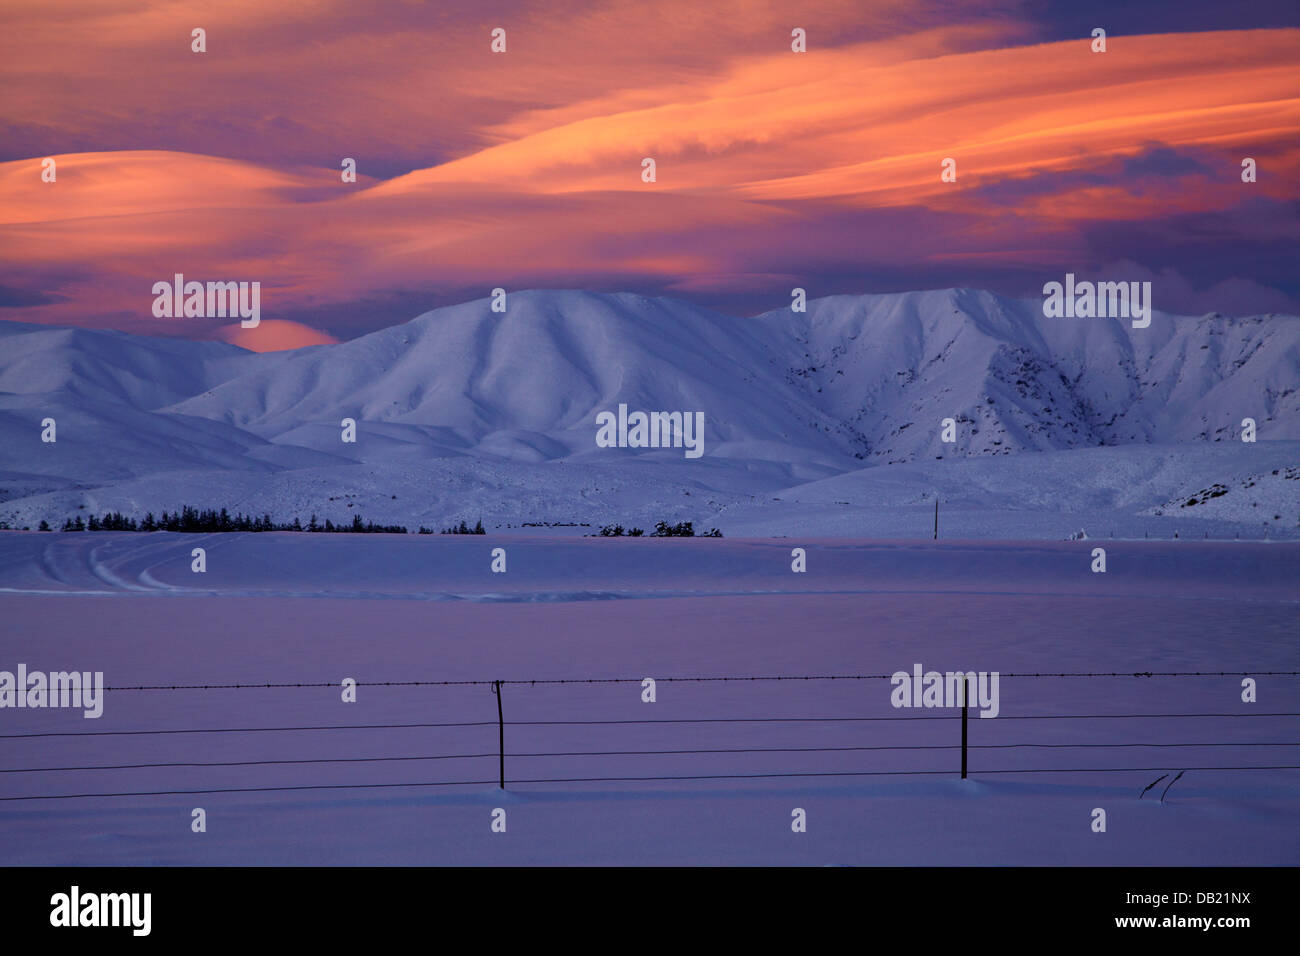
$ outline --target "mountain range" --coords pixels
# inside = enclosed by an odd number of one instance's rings
[[[1032,467],[1026,454],[1127,446],[1129,458],[1157,448],[1222,448],[1215,461],[1241,462],[1241,469],[1195,473],[1207,485],[1251,475],[1255,451],[1240,439],[1243,418],[1255,420],[1260,445],[1298,464],[1291,442],[1300,441],[1300,317],[1175,316],[1155,310],[1148,329],[1110,318],[1045,318],[1040,301],[1010,299],[980,290],[952,289],[883,295],[833,296],[743,319],[672,299],[572,291],[511,291],[505,313],[492,312],[489,298],[443,308],[347,342],[260,354],[219,343],[0,322],[0,518],[11,523],[60,518],[79,505],[158,511],[182,503],[230,505],[284,517],[359,507],[378,520],[456,517],[468,502],[506,519],[585,517],[599,521],[599,509],[680,511],[682,495],[703,495],[717,510],[836,476],[937,463],[1005,457],[1004,473]],[[625,404],[631,410],[704,412],[704,456],[692,461],[673,448],[600,448],[595,442],[597,414]],[[356,443],[340,440],[345,417],[358,422]],[[40,441],[45,418],[56,420],[57,442]]]

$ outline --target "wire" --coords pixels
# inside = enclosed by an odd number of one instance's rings
[[[281,732],[497,726],[497,721],[419,723],[220,728],[61,732],[43,732],[0,735],[0,739],[29,739],[34,738],[188,734]],[[673,718],[628,720],[511,721],[507,726],[581,726],[677,724],[682,723],[857,722],[948,720],[959,719],[959,715],[951,713],[943,715],[858,717],[776,717],[754,718]],[[1257,713],[1144,714],[1002,715],[995,719],[1000,721],[1054,719],[1132,719],[1300,717],[1300,712],[1261,712]]]
[[[1000,674],[1000,678],[1033,678],[1151,677],[1300,676],[1300,671],[1256,671],[1222,672],[1010,672]],[[851,674],[847,675],[773,675],[739,676],[667,676],[654,679],[658,682],[832,681],[892,679],[893,674]],[[334,688],[340,686],[338,682],[312,682],[145,685],[121,685],[104,687],[111,691],[144,691],[298,688]],[[641,683],[645,677],[612,678],[513,679],[498,681],[504,685],[544,685]],[[383,681],[357,682],[357,686],[384,687],[462,686],[485,686],[499,683],[494,680],[414,680],[410,681]]]
[[[0,797],[0,802],[32,800],[51,800],[111,797],[163,796],[232,793],[278,792],[313,790],[334,790],[496,785],[496,780],[393,783],[300,785],[295,786],[91,793]],[[577,783],[596,782],[640,782],[733,779],[770,779],[774,778],[955,775],[952,769],[942,770],[811,772],[783,773],[616,777],[551,778],[511,780],[512,784]],[[1197,771],[1300,770],[1300,765],[1166,768],[1161,767],[1008,769],[979,771],[981,776],[1022,773],[1069,773],[1166,772],[1178,769]]]
[[[0,768],[0,773],[71,772],[106,770],[148,769],[180,767],[213,767],[385,762],[491,758],[500,757],[497,752],[470,754],[387,756],[340,758],[307,758],[237,761],[199,762],[195,761],[61,767]],[[731,754],[770,753],[818,753],[938,750],[961,750],[960,744],[943,745],[745,748],[570,752],[537,752],[505,754],[506,759],[570,757]],[[1234,747],[1298,747],[1300,742],[1223,742],[1179,743],[1083,743],[1071,744],[1029,743],[974,745],[966,748],[970,750],[1032,748],[1057,749],[1096,748]]]
[[[175,767],[218,767],[339,763],[353,763],[465,759],[491,757],[495,759],[499,755],[494,752],[481,754],[464,754],[421,756],[394,756],[347,758],[317,758],[208,762],[168,762],[116,765],[95,765],[72,767],[51,767],[8,769],[0,769],[0,773],[22,773],[170,768]]]
[[[479,721],[473,722],[438,723],[408,723],[279,727],[224,728],[99,731],[67,732],[48,732],[0,735],[0,739],[22,739],[26,738],[143,735],[276,732],[307,731],[327,731],[371,729],[426,728],[467,727],[472,726],[496,726],[498,721]]]
[[[941,720],[950,721],[959,718],[959,711],[943,715],[858,717],[807,717],[723,718],[667,718],[663,719],[598,721],[592,720],[546,721],[512,721],[509,726],[646,724],[695,723],[753,723],[776,722],[860,722]],[[1126,714],[1074,715],[1000,715],[997,720],[1076,719],[1147,718],[1196,718],[1285,717],[1300,716],[1300,712],[1281,713],[1271,712],[1267,713],[1205,714]]]

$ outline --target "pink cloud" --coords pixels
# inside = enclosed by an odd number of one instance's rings
[[[294,321],[271,319],[264,319],[255,328],[244,328],[240,326],[229,326],[221,328],[216,337],[231,344],[256,352],[267,352],[293,349],[316,345],[338,343],[339,339],[322,331]]]

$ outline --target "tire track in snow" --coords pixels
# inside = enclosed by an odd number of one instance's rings
[[[157,579],[151,572],[166,562],[162,561],[152,561],[136,573],[136,580],[150,591],[177,594],[201,594],[214,593],[208,590],[170,584]],[[194,541],[186,542],[168,542],[159,551],[172,551],[176,545],[180,546],[182,553],[178,556],[173,555],[170,561],[180,560],[188,563],[191,559],[193,547],[203,547],[205,551],[212,551],[213,539],[218,538],[216,543],[220,544],[220,537],[210,534],[199,537]]]

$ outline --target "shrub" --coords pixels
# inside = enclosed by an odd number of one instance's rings
[[[664,521],[656,522],[655,531],[650,535],[654,537],[667,537],[674,536],[689,537],[694,536],[693,522],[681,522],[674,525],[670,525]]]

